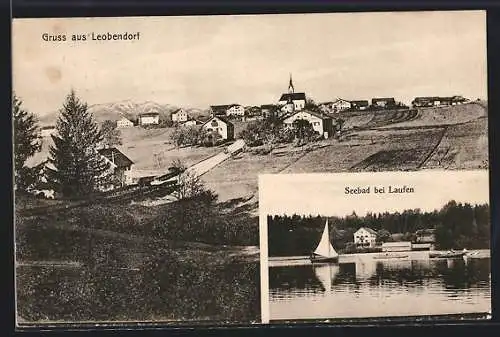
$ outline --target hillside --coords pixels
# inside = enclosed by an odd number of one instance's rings
[[[421,109],[415,112],[381,112],[343,116],[346,121],[345,128],[346,132],[342,141],[331,139],[325,140],[310,148],[297,148],[290,145],[279,147],[267,155],[257,155],[247,152],[223,163],[202,177],[218,195],[221,200],[245,196],[257,195],[258,173],[365,172],[388,171],[410,171],[426,169],[446,169],[451,170],[484,169],[488,168],[488,141],[486,105],[472,103],[467,105],[439,108]]]

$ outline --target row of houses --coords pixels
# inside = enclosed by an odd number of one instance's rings
[[[383,252],[401,251],[420,250],[430,250],[434,249],[435,239],[435,229],[424,229],[416,231],[416,239],[412,242],[408,241],[388,242],[384,242],[381,247]],[[362,227],[354,233],[354,243],[357,248],[374,248],[377,244],[377,232],[369,227]]]

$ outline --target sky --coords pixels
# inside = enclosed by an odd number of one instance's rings
[[[445,204],[451,200],[458,202],[476,204],[489,203],[489,178],[487,170],[473,171],[436,171],[401,172],[317,174],[268,174],[259,176],[259,211],[265,215],[300,214],[305,215],[342,216],[350,215],[354,211],[359,216],[364,215],[368,212],[376,213],[383,212],[401,212],[407,209],[420,209],[424,211],[431,211],[442,208]],[[389,185],[396,187],[406,186],[414,188],[414,193],[395,194],[391,193],[377,194],[373,193],[375,187],[385,187],[387,193]],[[345,194],[345,187],[357,188],[371,187],[371,194]]]
[[[486,49],[486,15],[484,11],[457,11],[449,12],[351,13],[176,17],[13,19],[13,88],[28,110],[40,114],[58,110],[72,87],[89,105],[127,100],[149,101],[186,107],[206,108],[210,105],[236,103],[251,105],[275,103],[288,86],[289,74],[292,73],[296,91],[304,92],[317,102],[330,101],[338,97],[350,100],[389,97],[408,103],[416,96],[461,95],[471,98],[487,98]],[[67,35],[89,33],[121,33],[127,31],[131,33],[140,32],[140,41],[44,42],[41,37],[43,33]]]

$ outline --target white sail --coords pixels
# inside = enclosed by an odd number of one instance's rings
[[[322,265],[314,266],[313,269],[316,275],[316,276],[323,286],[328,293],[331,290],[333,281],[339,272],[339,266],[337,265],[328,264],[324,264]]]
[[[321,239],[314,253],[321,256],[331,258],[338,257],[338,253],[335,250],[331,244],[329,236],[329,230],[328,221],[327,219],[325,226]]]

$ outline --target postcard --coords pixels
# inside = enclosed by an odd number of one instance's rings
[[[263,322],[282,322],[316,320],[392,319],[399,317],[414,319],[424,316],[430,319],[444,316],[450,319],[470,318],[487,319],[491,313],[490,222],[488,170],[447,172],[441,171],[317,174],[261,175],[259,184],[261,219],[262,314]]]
[[[434,11],[142,17],[14,19],[12,28],[13,94],[16,312],[18,327],[32,326],[98,324],[254,324],[262,321],[262,293],[261,262],[268,259],[261,248],[259,174],[388,172],[488,170],[488,116],[485,11]],[[314,192],[309,189],[303,200],[325,220]],[[415,194],[423,209],[427,197],[417,187]],[[365,216],[355,203],[343,210]],[[289,188],[276,186],[276,195],[282,195]],[[439,211],[449,200],[431,205]],[[319,239],[312,231],[307,246]],[[353,185],[352,196],[363,193]],[[399,213],[411,206],[402,203]],[[287,318],[285,312],[273,318]],[[301,276],[313,277],[309,270]],[[446,195],[457,200],[459,194]],[[443,193],[436,187],[432,194]]]

